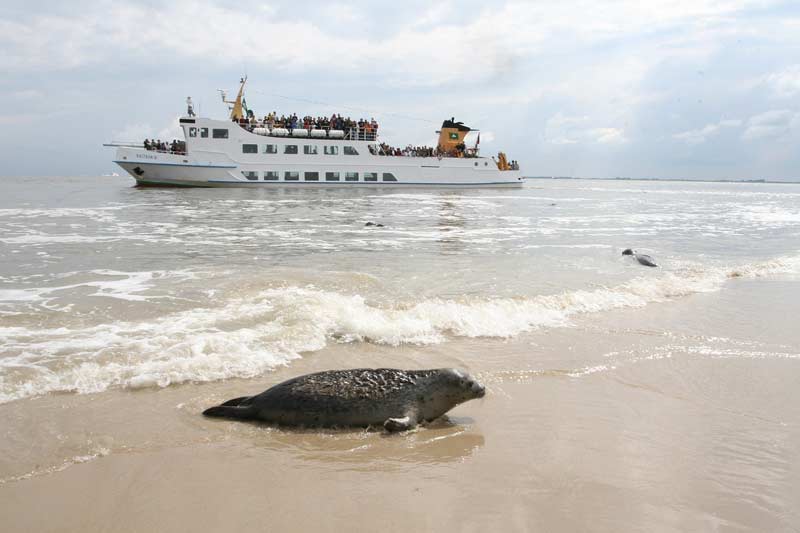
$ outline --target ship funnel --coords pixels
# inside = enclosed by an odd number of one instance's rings
[[[452,118],[449,120],[445,120],[442,125],[439,135],[438,147],[439,151],[447,154],[454,155],[464,151],[464,141],[466,134],[472,130],[461,122],[457,122]]]

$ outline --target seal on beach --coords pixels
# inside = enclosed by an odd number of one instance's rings
[[[625,249],[622,253],[622,255],[631,255],[641,264],[645,266],[652,267],[657,267],[658,265],[656,264],[651,256],[644,254],[640,254],[631,249]]]
[[[388,369],[383,368],[326,371],[300,376],[280,383],[255,396],[237,398],[206,410],[202,413],[207,416],[263,421],[279,425],[316,427],[381,426],[391,432],[412,429],[420,422],[434,420],[459,404],[485,395],[485,388],[468,374],[455,369],[409,370]]]

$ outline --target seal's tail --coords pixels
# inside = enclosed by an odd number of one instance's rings
[[[248,407],[244,407],[221,405],[206,409],[203,413],[203,415],[213,417],[233,418],[238,419],[247,419],[251,418],[251,409]]]
[[[248,405],[250,400],[253,396],[243,396],[245,397],[234,398],[236,399],[229,400],[221,404],[221,406],[235,406]]]

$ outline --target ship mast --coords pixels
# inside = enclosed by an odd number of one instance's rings
[[[237,121],[244,117],[243,110],[244,87],[247,80],[246,76],[240,79],[240,87],[236,99],[233,101],[226,100],[225,94],[221,89],[220,91],[222,95],[222,99],[224,103],[232,105],[230,119]]]

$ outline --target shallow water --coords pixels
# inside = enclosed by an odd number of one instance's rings
[[[800,293],[800,185],[530,180],[522,191],[137,189],[120,177],[5,180],[0,186],[0,415],[4,429],[0,452],[0,513],[21,526],[55,530],[98,526],[77,506],[62,509],[60,527],[19,510],[28,492],[46,494],[70,483],[105,482],[110,495],[134,500],[121,530],[146,528],[155,503],[112,481],[122,465],[136,465],[132,481],[164,490],[189,467],[219,480],[233,467],[241,489],[185,478],[178,486],[240,500],[257,484],[272,497],[316,483],[316,496],[350,490],[377,510],[360,526],[391,525],[390,529],[435,529],[445,519],[458,530],[507,529],[681,530],[700,529],[792,530],[800,525],[799,334],[795,324]],[[328,368],[360,366],[465,367],[489,386],[487,399],[458,406],[450,419],[396,438],[373,432],[297,432],[204,419],[197,414],[213,402],[257,391],[296,374]],[[401,489],[447,508],[425,518],[412,512],[387,523],[380,519]],[[317,527],[326,504],[300,518],[293,513],[261,517],[272,525]],[[351,517],[350,496],[343,494],[328,525],[334,531]],[[628,246],[653,256],[660,266],[651,270],[619,254]],[[181,525],[205,525],[206,515],[189,512],[170,517]],[[266,489],[260,472],[270,466],[283,475]],[[249,523],[231,515],[224,524],[244,528]],[[178,505],[191,503],[171,493],[160,496]]]

